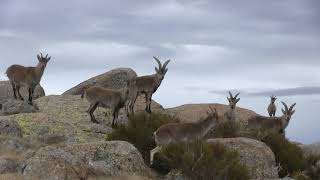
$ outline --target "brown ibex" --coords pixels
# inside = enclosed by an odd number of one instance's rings
[[[222,117],[224,121],[232,123],[235,123],[237,119],[235,110],[237,102],[238,103],[240,99],[241,98],[237,98],[240,93],[238,93],[233,97],[232,93],[229,90],[229,93],[230,97],[227,97],[229,104],[229,109],[224,113]]]
[[[33,104],[32,100],[35,87],[40,83],[43,74],[47,64],[51,58],[52,57],[48,57],[48,53],[44,58],[41,52],[40,55],[38,53],[37,57],[39,62],[38,63],[36,67],[27,67],[19,65],[13,65],[8,68],[6,72],[7,75],[12,85],[13,90],[14,94],[14,98],[17,99],[17,93],[18,95],[20,100],[24,100],[24,99],[20,93],[20,87],[25,86],[27,86],[29,94],[28,101],[28,103],[32,105]]]
[[[94,112],[98,106],[99,107],[110,108],[112,112],[113,116],[112,127],[116,126],[115,125],[115,120],[118,118],[119,110],[124,107],[127,111],[127,103],[126,103],[128,98],[129,90],[128,86],[118,90],[110,89],[105,88],[97,86],[92,86],[82,92],[81,98],[84,98],[85,95],[87,100],[90,104],[90,105],[87,112],[90,116],[91,120],[91,122],[96,123],[100,123],[95,119]]]
[[[271,98],[271,101],[267,109],[270,117],[275,117],[276,112],[276,108],[275,101],[277,100],[276,96],[271,95],[273,96],[269,97]]]
[[[145,107],[146,112],[151,113],[151,100],[153,93],[155,93],[159,86],[160,86],[163,79],[168,70],[166,67],[170,61],[171,60],[166,61],[162,67],[162,65],[159,59],[155,57],[153,57],[156,61],[158,64],[158,69],[156,66],[155,69],[156,73],[152,75],[149,75],[137,77],[133,78],[130,83],[130,89],[132,90],[130,94],[129,112],[133,115],[133,109],[137,98],[139,94],[145,94],[146,102],[146,109]]]
[[[150,151],[150,164],[152,165],[153,163],[154,155],[160,151],[162,147],[167,145],[171,143],[184,142],[190,141],[203,138],[209,131],[210,129],[214,127],[217,122],[219,117],[217,112],[216,109],[213,111],[210,106],[211,112],[208,112],[208,116],[204,119],[199,122],[193,123],[171,123],[163,125],[154,132],[154,137],[157,147]]]
[[[288,107],[283,101],[282,104],[283,104],[285,109],[282,109],[283,115],[280,117],[271,117],[259,116],[261,115],[254,116],[249,119],[248,120],[248,127],[252,129],[260,129],[271,130],[277,133],[284,134],[284,131],[288,125],[292,115],[295,113],[295,109],[294,111],[293,109],[296,104],[297,103],[295,103],[288,108]]]

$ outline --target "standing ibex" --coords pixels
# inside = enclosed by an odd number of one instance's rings
[[[219,117],[217,111],[213,111],[210,106],[211,112],[208,112],[208,116],[203,120],[199,122],[195,123],[171,123],[163,125],[154,132],[154,138],[157,145],[157,147],[150,151],[150,164],[152,165],[153,163],[154,155],[160,151],[162,147],[167,145],[171,143],[184,142],[190,141],[203,138],[209,131],[212,127],[214,127],[217,122]]]
[[[133,113],[133,109],[137,98],[139,94],[145,94],[146,102],[146,112],[151,113],[151,100],[153,93],[157,90],[161,83],[164,78],[165,75],[168,70],[166,67],[170,61],[171,60],[166,61],[162,67],[162,65],[159,59],[155,57],[153,57],[159,65],[158,69],[156,66],[155,69],[156,73],[152,75],[142,76],[133,78],[130,83],[130,91],[131,89],[130,97],[129,110],[132,115]]]
[[[229,109],[225,112],[223,116],[223,120],[228,122],[235,123],[237,119],[235,111],[236,105],[239,102],[240,98],[237,98],[240,93],[238,93],[233,97],[232,93],[229,90],[229,93],[230,97],[227,97],[227,98],[229,102]]]
[[[261,115],[254,116],[249,119],[248,120],[248,127],[252,129],[260,129],[271,130],[278,133],[283,134],[284,134],[284,131],[288,125],[292,115],[295,113],[295,109],[294,111],[293,109],[296,104],[297,103],[295,103],[288,108],[288,107],[283,101],[282,103],[284,106],[285,110],[283,109],[282,108],[283,116],[279,117],[271,117],[259,116]]]
[[[113,116],[112,127],[116,126],[115,125],[115,121],[118,117],[119,111],[122,107],[125,107],[127,111],[126,103],[128,98],[129,90],[128,86],[118,90],[110,89],[105,88],[97,86],[92,86],[87,89],[83,91],[81,97],[83,99],[85,95],[87,100],[90,104],[90,105],[87,112],[90,116],[91,120],[91,122],[96,123],[100,123],[95,119],[94,112],[98,106],[99,107],[110,108],[112,112]]]
[[[267,109],[270,117],[275,117],[276,111],[276,107],[275,102],[277,98],[275,98],[277,97],[272,95],[270,98],[271,98],[271,101]]]
[[[6,72],[7,75],[12,85],[13,90],[14,94],[14,98],[17,99],[17,93],[16,95],[17,92],[20,100],[24,100],[24,99],[20,93],[20,87],[23,86],[27,86],[29,94],[28,101],[28,103],[32,105],[34,103],[32,102],[34,90],[35,88],[39,83],[43,74],[47,64],[51,58],[52,57],[48,57],[48,53],[44,58],[41,52],[40,55],[38,53],[37,57],[39,62],[38,63],[36,67],[26,67],[19,65],[13,65],[8,68]]]

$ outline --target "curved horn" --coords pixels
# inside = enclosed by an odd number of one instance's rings
[[[229,90],[229,94],[232,99],[233,99],[233,96],[231,92]]]
[[[295,102],[294,104],[290,106],[289,111],[292,111],[294,107],[296,104]]]
[[[235,100],[237,97],[240,93],[237,93],[234,98]]]
[[[162,68],[165,69],[168,64],[171,60],[169,60],[171,59],[167,60],[164,64]]]
[[[154,56],[153,57],[156,61],[158,63],[159,69],[160,70],[162,66],[160,60]]]
[[[285,111],[289,111],[289,110],[286,104],[282,101],[281,102],[284,106],[285,107]]]

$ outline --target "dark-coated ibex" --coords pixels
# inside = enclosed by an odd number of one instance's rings
[[[132,115],[133,113],[133,109],[137,98],[139,94],[145,94],[146,102],[146,109],[145,107],[146,112],[151,113],[151,100],[153,93],[157,90],[161,83],[164,78],[164,77],[168,70],[166,67],[170,61],[171,60],[166,61],[162,67],[162,65],[159,59],[155,57],[153,57],[156,61],[158,64],[158,69],[156,66],[155,69],[156,73],[152,75],[142,76],[133,78],[130,83],[130,91],[131,89],[130,96],[129,111]]]
[[[163,125],[154,132],[154,137],[157,147],[150,151],[150,164],[152,165],[153,163],[154,155],[160,151],[162,147],[167,145],[171,143],[185,142],[194,140],[201,139],[208,133],[210,129],[214,127],[217,122],[219,117],[217,112],[216,109],[213,111],[210,106],[211,112],[208,112],[208,116],[204,119],[198,122],[194,123],[171,123]]]
[[[92,86],[82,92],[81,98],[84,98],[85,95],[87,100],[90,104],[90,105],[87,112],[90,116],[91,120],[91,122],[96,123],[100,123],[95,119],[94,112],[98,106],[99,107],[110,108],[112,112],[113,116],[112,127],[116,126],[115,120],[118,118],[119,110],[124,107],[125,107],[127,111],[127,102],[129,91],[128,86],[118,90],[110,89],[105,88],[97,86]]]
[[[271,95],[273,96],[269,97],[271,98],[271,101],[267,109],[270,117],[275,117],[276,112],[276,108],[275,101],[277,100],[276,96]]]
[[[260,129],[271,130],[277,133],[284,134],[284,131],[288,125],[292,115],[295,113],[295,109],[294,111],[293,109],[296,104],[297,103],[295,103],[288,108],[288,107],[283,101],[282,104],[283,104],[285,109],[282,109],[283,115],[280,117],[271,117],[259,116],[261,115],[254,116],[249,119],[248,120],[248,127],[252,129]]]
[[[47,64],[51,58],[52,57],[48,57],[48,53],[44,58],[41,52],[40,55],[38,53],[37,57],[39,62],[38,63],[36,67],[27,67],[19,65],[13,65],[8,68],[6,72],[7,75],[12,85],[13,90],[14,94],[14,98],[17,99],[17,93],[18,95],[20,100],[24,100],[24,99],[20,93],[20,87],[25,86],[27,86],[29,94],[28,101],[28,103],[32,105],[33,104],[32,100],[35,87],[40,83],[43,74]]]

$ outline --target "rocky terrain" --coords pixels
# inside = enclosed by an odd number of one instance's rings
[[[133,70],[121,68],[113,70],[88,80],[67,91],[62,95],[55,95],[45,96],[43,89],[39,87],[37,91],[38,95],[33,107],[24,102],[12,100],[12,93],[7,82],[0,82],[0,101],[2,105],[0,116],[0,179],[77,179],[86,178],[90,173],[89,179],[181,179],[180,175],[168,175],[164,177],[157,176],[144,162],[140,153],[133,145],[123,141],[106,141],[106,136],[114,130],[110,127],[111,121],[111,113],[107,110],[98,108],[95,114],[100,124],[92,124],[87,113],[88,101],[80,99],[81,90],[89,85],[95,84],[110,88],[119,88],[124,86],[127,79],[137,75]],[[268,146],[261,142],[245,138],[232,138],[228,139],[209,139],[208,142],[219,142],[234,150],[239,151],[241,163],[249,167],[252,178],[260,179],[274,179],[278,177],[274,155]],[[183,122],[194,122],[204,117],[208,109],[209,104],[184,105],[176,108],[164,109],[159,103],[152,101],[152,111],[169,114],[177,117]],[[247,119],[256,113],[239,107],[237,111],[238,121],[245,123]],[[134,111],[143,111],[145,107],[145,97],[139,97]],[[217,104],[210,104],[210,106],[215,107],[219,114],[223,114],[228,106]],[[126,124],[128,120],[122,109],[119,116],[118,124]],[[319,152],[319,146],[316,146],[317,152]],[[310,147],[302,147],[308,149]]]

